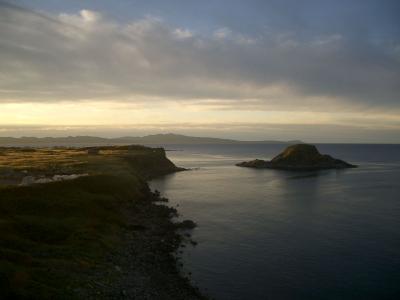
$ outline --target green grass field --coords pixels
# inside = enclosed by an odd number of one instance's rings
[[[93,267],[101,261],[109,250],[118,246],[121,241],[120,231],[127,223],[123,211],[124,207],[145,201],[149,194],[145,179],[173,171],[175,166],[166,159],[163,151],[144,148],[109,147],[100,151],[99,155],[88,155],[84,149],[39,149],[30,151],[18,149],[2,149],[0,156],[0,177],[3,181],[0,191],[0,286],[1,296],[6,298],[53,299],[73,299],[73,290],[80,287]],[[73,180],[26,186],[15,185],[22,176],[30,175],[39,176],[51,176],[57,174],[79,174],[86,173],[90,175]]]

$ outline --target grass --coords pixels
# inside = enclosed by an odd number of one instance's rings
[[[20,151],[20,149],[3,149],[0,158],[0,178],[7,179],[7,176],[19,180],[22,175],[48,176],[53,174],[76,173],[86,173],[90,175],[73,180],[28,186],[17,186],[7,183],[0,187],[0,298],[41,299],[70,299],[74,297],[74,289],[82,287],[88,274],[104,259],[106,253],[121,243],[121,229],[127,226],[122,209],[127,205],[133,205],[145,200],[148,195],[148,189],[145,178],[173,170],[174,165],[165,158],[163,151],[146,148],[125,149],[124,147],[110,147],[101,151],[100,155],[88,155],[84,149],[38,149],[34,151]]]

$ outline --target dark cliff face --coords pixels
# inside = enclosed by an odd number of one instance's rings
[[[314,145],[304,144],[298,144],[287,147],[285,150],[270,161],[259,160],[257,159],[252,161],[239,163],[237,166],[254,168],[264,168],[279,169],[299,171],[327,169],[339,169],[355,167],[355,166],[341,160],[330,157],[332,156],[320,154],[316,147]]]
[[[141,155],[133,156],[129,156],[125,157],[131,167],[135,169],[138,174],[142,177],[146,179],[151,179],[155,177],[169,174],[175,172],[184,170],[185,169],[175,166],[166,156],[164,148],[152,148],[151,151],[146,152]]]
[[[107,146],[85,147],[79,149],[86,151],[90,155],[100,155],[104,151],[113,151],[117,150],[122,151],[126,151],[126,154],[121,154],[121,157],[128,163],[131,168],[131,171],[135,173],[144,179],[148,180],[158,176],[166,175],[175,172],[184,170],[186,169],[175,166],[174,163],[167,158],[164,148],[152,148],[140,145],[126,145],[122,146]]]

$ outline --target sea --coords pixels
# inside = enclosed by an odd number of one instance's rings
[[[234,165],[239,162],[256,158],[271,159],[288,145],[281,144],[240,144],[236,145],[166,145],[167,155],[176,165],[192,169],[152,180],[151,187],[169,199],[169,205],[177,208],[181,219],[191,219],[199,225],[192,231],[192,237],[198,244],[194,246],[188,244],[179,256],[183,263],[183,272],[190,275],[193,283],[206,295],[213,299],[227,300],[258,299],[400,299],[400,145],[362,144],[315,144],[320,152],[359,166],[355,169],[296,172],[277,170],[240,168]]]

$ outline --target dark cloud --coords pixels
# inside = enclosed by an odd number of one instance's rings
[[[353,12],[359,9],[366,14],[361,21],[367,21],[373,18],[370,9],[375,7],[377,2],[369,1],[364,9],[358,0],[347,5],[342,1],[332,6],[335,15],[343,14],[343,24],[333,20],[327,12],[326,1],[293,2],[289,5],[283,5],[281,1],[255,1],[248,8],[248,14],[255,17],[243,22],[243,29],[224,14],[214,16],[221,24],[208,32],[189,27],[179,27],[176,23],[150,16],[123,22],[112,19],[90,10],[83,10],[75,14],[44,14],[0,2],[0,101],[51,101],[93,99],[110,99],[118,101],[138,101],[144,97],[201,101],[215,99],[240,107],[255,101],[258,108],[322,110],[329,109],[349,109],[371,107],[381,110],[399,109],[400,75],[400,42],[392,36],[383,34],[395,31],[391,14],[386,22],[381,15],[395,6],[396,2],[388,1],[385,8],[377,11],[383,27],[372,30],[370,26],[350,19],[354,14],[346,14],[343,5]],[[262,11],[276,12],[277,17],[265,21],[257,11]],[[234,0],[232,9],[237,15],[244,4]],[[380,24],[376,19],[373,24]]]

